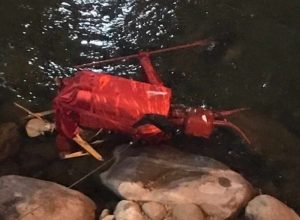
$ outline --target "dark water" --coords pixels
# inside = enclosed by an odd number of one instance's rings
[[[197,49],[178,52],[155,57],[154,61],[167,85],[173,88],[177,99],[182,102],[196,104],[203,103],[216,108],[247,106],[278,118],[294,131],[300,133],[299,123],[300,119],[299,85],[300,79],[298,72],[300,64],[297,56],[300,50],[299,16],[300,10],[298,1],[245,1],[241,2],[231,1],[173,1],[86,1],[82,0],[66,1],[42,1],[38,0],[26,1],[17,0],[7,1],[2,0],[0,4],[0,25],[1,29],[0,44],[0,84],[13,90],[13,96],[23,101],[39,105],[45,101],[49,102],[55,93],[54,77],[72,75],[72,66],[90,61],[134,53],[141,50],[149,50],[192,41],[205,37],[213,37],[221,40],[222,45],[210,53],[201,52]],[[119,74],[136,74],[138,67],[134,62],[103,66],[103,70],[112,71]]]
[[[0,1],[0,98],[1,104],[10,100],[15,100],[26,106],[43,109],[50,104],[56,90],[54,78],[73,75],[73,65],[135,53],[141,50],[151,50],[193,41],[201,38],[210,37],[217,38],[221,44],[212,51],[193,49],[155,56],[153,60],[166,84],[173,88],[176,102],[195,105],[206,105],[216,108],[229,108],[245,106],[269,116],[286,127],[291,132],[300,137],[300,77],[299,73],[300,65],[298,56],[300,52],[300,2],[296,0],[285,1],[281,0],[245,1],[221,0],[155,0],[151,1],[121,0],[72,0],[66,1],[50,0],[46,1],[40,0],[24,1],[20,0]],[[139,78],[140,69],[135,61],[103,66],[98,69]],[[292,207],[299,208],[297,203],[292,203]]]

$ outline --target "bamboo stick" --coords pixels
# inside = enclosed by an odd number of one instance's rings
[[[100,161],[103,160],[103,157],[88,143],[84,140],[83,140],[79,134],[77,134],[73,139],[76,143],[89,153],[95,158]]]
[[[37,114],[32,112],[28,109],[15,102],[14,101],[14,105],[26,112],[30,115],[32,115],[32,116],[44,121],[44,119],[40,116]]]
[[[64,155],[63,158],[63,159],[67,159],[80,157],[84,156],[89,155],[89,153],[80,151],[79,151],[77,152],[76,152]]]

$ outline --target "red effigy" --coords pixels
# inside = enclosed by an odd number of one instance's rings
[[[83,70],[76,73],[74,77],[67,78],[63,79],[61,90],[54,101],[56,128],[58,132],[57,139],[57,147],[60,152],[70,152],[71,145],[70,142],[75,136],[79,135],[80,128],[99,129],[103,129],[130,135],[136,139],[152,139],[160,140],[171,135],[183,134],[206,138],[209,138],[213,131],[214,127],[219,126],[228,127],[235,131],[245,140],[250,143],[249,139],[246,136],[238,127],[226,119],[226,116],[245,110],[244,108],[225,111],[216,111],[200,107],[191,107],[183,105],[171,105],[171,89],[164,86],[157,74],[151,63],[150,57],[150,53],[143,52],[137,56],[144,70],[146,78],[146,82],[142,82],[108,74],[109,73],[97,73],[87,70]],[[196,44],[189,44],[188,47],[200,44],[208,43],[200,41]],[[132,55],[128,57],[136,57],[136,55]]]

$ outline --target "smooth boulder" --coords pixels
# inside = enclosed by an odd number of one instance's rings
[[[152,220],[162,220],[167,215],[167,211],[163,204],[162,204],[155,202],[147,202],[142,205],[142,210],[145,214],[147,216]]]
[[[283,203],[275,198],[271,196],[267,195],[259,195],[249,202],[249,203],[246,208],[246,211],[245,216],[250,220],[300,220],[300,218],[293,210]]]
[[[242,208],[253,196],[253,190],[250,184],[240,175],[219,162],[206,157],[184,153],[171,147],[165,146],[152,146],[131,148],[124,151],[125,146],[121,146],[115,150],[116,163],[109,169],[100,175],[102,182],[114,192],[127,200],[140,201],[150,201],[159,202],[165,204],[187,204],[192,203],[199,206],[208,215],[225,219],[232,216]]]
[[[0,219],[11,220],[19,219],[26,220],[41,220],[39,219],[48,220],[95,220],[95,211],[96,207],[93,201],[78,191],[72,190],[55,183],[21,176],[10,175],[8,176],[4,176],[0,178]]]
[[[143,215],[140,207],[139,204],[135,203],[136,202],[123,200],[118,203],[114,212],[114,218],[117,220],[146,220]]]

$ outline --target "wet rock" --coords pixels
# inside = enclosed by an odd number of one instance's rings
[[[167,212],[165,208],[162,204],[155,202],[147,202],[142,205],[142,209],[145,214],[152,220],[162,220],[167,214]]]
[[[179,220],[187,220],[185,219],[194,220],[204,220],[205,218],[205,217],[202,211],[199,207],[194,204],[178,204],[173,207],[172,215],[174,219]]]
[[[115,219],[118,220],[145,220],[145,218],[144,218],[140,207],[139,204],[135,203],[136,202],[123,200],[118,203],[114,212]]]
[[[153,201],[165,204],[172,204],[193,203],[199,206],[207,215],[223,218],[227,218],[231,216],[247,203],[253,197],[253,191],[251,185],[240,175],[219,162],[209,158],[196,155],[187,154],[166,146],[152,146],[131,148],[124,152],[124,145],[115,150],[116,162],[109,170],[101,174],[102,182],[113,191],[124,198],[135,201]]]
[[[13,220],[21,218],[23,220],[60,220],[64,219],[81,220],[95,220],[95,204],[88,198],[79,192],[67,188],[58,184],[50,182],[19,176],[9,175],[11,176],[4,176],[0,178],[0,219]]]
[[[271,196],[267,195],[259,195],[249,202],[249,203],[246,208],[246,212],[245,214],[248,220],[276,220],[274,219],[283,220],[300,220],[300,217],[291,209],[283,203],[280,201]]]
[[[14,123],[8,122],[9,123],[4,123],[0,124],[0,161],[1,161],[14,154],[19,150],[20,144],[20,135],[18,130],[18,126]]]
[[[109,215],[105,216],[106,217],[99,219],[102,220],[114,220],[115,219],[114,215]]]
[[[120,220],[160,220],[165,219],[165,218],[168,214],[167,210],[166,209],[162,204],[154,202],[139,203],[134,201],[122,200],[117,205],[114,212],[114,216],[109,214],[109,210],[105,209],[102,212],[100,216],[99,220],[113,220],[111,219]]]
[[[104,209],[104,211],[103,209],[99,218],[100,220],[109,215],[110,213],[111,212],[107,209]]]
[[[115,220],[115,216],[109,213],[111,212],[107,209],[104,209],[101,213],[100,218],[99,216],[99,220]]]

